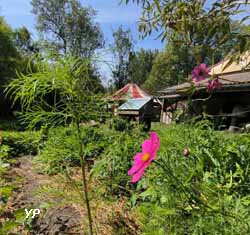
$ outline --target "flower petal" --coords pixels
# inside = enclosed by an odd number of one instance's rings
[[[142,152],[135,155],[133,159],[134,160],[134,164],[128,172],[128,175],[132,176],[131,182],[134,183],[138,181],[142,176],[144,172],[144,171],[151,163],[155,158],[156,156],[156,154],[160,146],[160,139],[158,135],[154,132],[152,132],[154,131],[150,132],[150,138],[144,141],[142,145]],[[143,157],[145,153],[149,154],[151,156],[150,157],[147,161],[143,161]]]
[[[152,140],[150,139],[148,139],[144,141],[142,145],[142,152],[145,153],[150,153],[150,151],[152,148]]]
[[[143,155],[143,153],[138,153],[133,157],[133,161],[136,162],[140,160],[141,160],[141,159]]]
[[[137,183],[135,182],[139,181],[143,174],[145,169],[146,169],[147,165],[146,167],[146,163],[145,166],[144,166],[138,171],[134,174],[131,180],[132,183]]]
[[[200,72],[199,68],[195,67],[192,73],[193,76],[195,77],[199,75],[199,70]]]
[[[219,80],[218,78],[214,79],[208,81],[207,90],[209,92],[213,91],[215,89],[220,89],[222,85]]]
[[[207,69],[206,64],[202,63],[201,63],[199,67],[201,69],[204,71],[208,70]]]
[[[156,154],[160,146],[160,139],[158,135],[154,132],[151,132],[150,135],[153,143],[153,147],[151,151],[151,161],[155,159]]]
[[[134,174],[141,169],[144,164],[145,164],[142,160],[142,153],[139,153],[135,155],[134,158],[134,163],[133,165],[128,172],[128,176],[129,174],[130,176]]]
[[[195,66],[192,72],[192,78],[194,82],[198,82],[203,80],[207,78],[209,76],[210,68],[209,70],[206,66],[206,64],[202,63],[202,64]]]

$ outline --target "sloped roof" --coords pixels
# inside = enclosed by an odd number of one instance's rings
[[[230,88],[237,87],[237,88],[245,86],[250,86],[250,66],[249,68],[250,60],[250,52],[245,53],[241,58],[240,61],[233,62],[229,65],[229,59],[226,59],[210,67],[210,75],[218,75],[219,77],[219,81],[222,85],[222,88],[219,90],[224,90]],[[165,89],[160,91],[159,92],[169,96],[169,97],[178,94],[180,95],[185,93],[191,88],[192,84],[193,83],[189,82],[186,82],[175,86],[169,87]],[[193,84],[195,86],[196,90],[205,90],[208,84],[208,79],[204,80]]]
[[[151,97],[149,94],[142,89],[136,84],[132,82],[130,82],[122,88],[116,92],[110,97],[108,98],[111,100],[124,100],[140,98],[144,98]]]
[[[118,109],[119,110],[139,110],[147,103],[153,98],[149,97],[146,97],[148,98],[142,98],[130,99],[125,103],[121,105]]]
[[[250,86],[250,70],[243,72],[230,73],[223,75],[219,76],[219,81],[222,85],[222,88],[219,90],[222,90],[235,87],[240,85],[242,87],[248,85]],[[191,88],[192,84],[188,82],[186,82],[179,85],[169,87],[159,92],[168,95],[178,94],[182,94],[185,93]],[[196,88],[196,90],[205,90],[208,84],[208,79],[195,83],[193,83]]]

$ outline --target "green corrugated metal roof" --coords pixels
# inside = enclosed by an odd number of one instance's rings
[[[130,99],[125,103],[121,105],[118,109],[119,110],[139,110],[147,103],[153,98],[149,97],[147,98],[142,98]]]

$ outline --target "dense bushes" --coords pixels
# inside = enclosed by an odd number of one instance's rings
[[[3,131],[10,131],[17,130],[22,128],[20,124],[19,126],[17,122],[15,119],[8,119],[10,120],[0,118],[0,130]]]
[[[48,134],[47,139],[44,145],[38,158],[36,158],[46,164],[46,172],[51,174],[56,173],[62,171],[65,167],[70,166],[79,166],[80,162],[78,154],[78,142],[76,137],[77,135],[73,127],[59,127],[50,130]],[[109,134],[108,135],[109,130],[105,128],[100,130],[99,127],[81,126],[82,132],[82,139],[84,146],[84,156],[87,160],[91,159],[95,159],[101,155],[110,143]]]
[[[242,230],[247,229],[246,224],[239,226],[241,220],[246,221],[244,216],[249,217],[245,208],[250,203],[249,192],[250,177],[248,171],[250,159],[250,139],[248,134],[235,135],[214,131],[208,122],[200,122],[192,125],[174,125],[163,128],[161,124],[155,128],[161,139],[161,147],[157,157],[158,160],[151,165],[142,179],[137,185],[133,185],[129,182],[130,178],[126,173],[131,166],[133,155],[140,150],[142,141],[148,136],[138,129],[129,130],[121,132],[109,129],[105,126],[99,127],[82,126],[85,158],[95,160],[91,175],[99,180],[105,188],[105,193],[114,196],[125,195],[130,198],[131,205],[137,205],[143,222],[145,234],[153,229],[156,234],[169,234],[173,233],[183,234],[186,226],[191,226],[188,230],[190,234],[198,234],[202,232],[210,234],[210,230],[215,232],[218,226],[222,229],[228,222],[235,225],[230,229],[237,235],[236,226]],[[79,166],[79,160],[77,154],[78,144],[72,127],[58,128],[50,130],[47,141],[38,158],[45,163],[45,170],[50,173],[56,173],[63,170],[65,166]],[[189,148],[190,154],[186,156],[182,155],[185,148]],[[243,218],[239,217],[239,212],[231,212],[237,209],[236,205],[241,208],[240,213]],[[184,226],[179,226],[181,220]]]
[[[45,164],[44,170],[48,173],[56,173],[61,171],[67,166],[79,165],[79,161],[77,153],[78,146],[76,137],[76,133],[70,127],[68,128],[59,127],[50,130],[45,138],[45,143],[37,159]]]
[[[127,174],[128,170],[131,166],[131,161],[133,156],[136,152],[140,151],[142,141],[146,137],[145,133],[140,131],[139,129],[135,128],[135,129],[123,132],[117,131],[110,132],[107,137],[109,144],[105,149],[105,151],[99,157],[95,163],[92,173],[93,173],[101,180],[102,184],[106,187],[107,191],[113,195],[131,195],[130,189],[131,187],[130,180]]]
[[[1,150],[9,153],[4,157],[12,158],[24,155],[35,154],[37,153],[40,141],[41,135],[40,137],[40,132],[30,131],[21,132],[11,131],[4,131],[1,133],[2,137],[2,145],[4,145],[6,150]]]
[[[131,160],[134,153],[140,150],[141,143],[145,137],[145,133],[141,132],[138,128],[121,132],[111,129],[104,125],[99,127],[82,126],[82,139],[84,146],[84,156],[86,160],[90,160],[95,162],[94,167],[90,173],[103,182],[103,186],[108,190],[106,191],[117,195],[122,193],[123,194],[130,195],[128,191],[130,187],[129,178],[127,174],[128,169],[131,165]],[[63,171],[67,166],[79,166],[78,145],[75,130],[71,127],[63,127],[59,128],[51,129],[48,134],[48,137],[37,159],[45,164],[45,171],[52,174]]]
[[[151,165],[143,179],[137,184],[137,193],[133,195],[133,200],[137,199],[140,217],[143,227],[144,234],[156,235],[177,234],[249,234],[249,229],[250,213],[248,208],[250,204],[249,190],[250,180],[249,168],[250,160],[250,140],[249,135],[244,134],[240,135],[234,135],[217,132],[215,132],[207,122],[202,122],[192,125],[173,125],[167,129],[158,128],[158,132],[161,138],[161,146],[158,156],[158,160]],[[187,147],[191,153],[184,156],[182,150]]]

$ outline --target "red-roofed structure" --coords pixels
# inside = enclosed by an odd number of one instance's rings
[[[113,94],[109,99],[115,101],[125,101],[129,99],[136,98],[145,98],[150,97],[150,95],[142,89],[136,84],[132,82],[130,82],[122,88]]]

